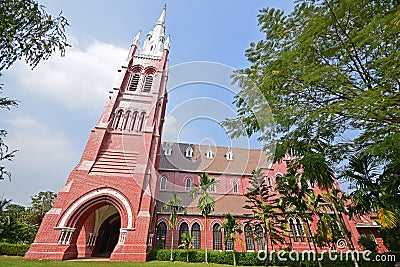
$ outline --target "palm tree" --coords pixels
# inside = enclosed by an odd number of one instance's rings
[[[171,200],[170,200],[166,203],[164,205],[162,209],[165,210],[170,210],[171,213],[168,222],[168,224],[171,229],[171,240],[170,257],[170,261],[173,261],[173,254],[174,236],[174,232],[176,223],[178,219],[178,212],[182,212],[186,213],[186,208],[180,204],[182,200],[176,193],[173,193]]]
[[[265,177],[260,170],[255,170],[250,181],[249,191],[246,195],[247,199],[244,208],[251,210],[253,214],[253,218],[257,223],[261,223],[264,229],[264,238],[266,242],[265,246],[267,255],[269,251],[269,240],[272,247],[275,244],[282,243],[284,240],[283,236],[285,231],[284,222],[280,217],[282,212],[278,212],[280,208],[278,204],[277,194],[272,192],[272,187],[265,184]],[[268,255],[266,258],[266,266],[268,266]]]
[[[203,172],[205,173],[199,174],[200,180],[200,185],[195,187],[191,191],[192,197],[194,198],[196,194],[199,194],[198,205],[197,207],[203,216],[205,220],[205,228],[207,225],[207,216],[214,211],[215,205],[215,200],[214,196],[209,193],[210,187],[218,182],[214,177],[209,177],[207,173]],[[207,247],[208,243],[207,236],[207,231],[205,231],[205,261],[208,265],[208,258]]]
[[[368,153],[359,152],[350,157],[348,166],[340,173],[339,177],[350,181],[352,189],[356,189],[351,194],[351,198],[352,204],[349,208],[351,217],[354,214],[362,215],[366,213],[377,212],[379,222],[383,227],[391,229],[396,227],[399,223],[399,218],[400,206],[398,200],[400,184],[398,167],[391,162],[387,163],[382,161]]]
[[[236,260],[235,249],[234,245],[235,241],[241,242],[242,241],[239,236],[235,236],[242,233],[242,231],[240,223],[236,222],[235,218],[230,214],[229,213],[224,215],[224,221],[222,225],[221,224],[220,229],[224,229],[225,237],[224,241],[225,249],[227,246],[229,241],[233,242],[232,243],[233,257],[233,261],[235,267],[236,265]]]
[[[178,246],[181,248],[185,249],[186,251],[186,261],[189,262],[189,250],[193,248],[193,240],[194,240],[193,236],[190,235],[190,233],[183,233],[182,236],[182,243]]]

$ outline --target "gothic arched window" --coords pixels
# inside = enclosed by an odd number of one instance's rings
[[[254,245],[254,241],[252,228],[249,224],[245,224],[247,225],[244,228],[245,236],[246,250],[249,251],[253,251],[255,250]]]
[[[294,239],[294,242],[297,242],[297,238],[298,234],[297,233],[297,229],[294,221],[291,217],[289,220],[289,225],[293,239]]]
[[[132,116],[131,122],[130,125],[130,130],[132,131],[136,129],[136,124],[138,117],[138,112],[134,112]]]
[[[264,250],[265,248],[265,241],[264,236],[263,229],[261,225],[257,225],[255,228],[255,232],[257,237],[257,242],[258,250]]]
[[[145,112],[144,112],[140,115],[139,122],[139,126],[138,130],[141,131],[142,131],[144,123],[145,116]]]
[[[201,233],[200,226],[197,222],[195,223],[194,223],[192,227],[191,234],[193,238],[193,248],[196,249],[200,249],[201,247]]]
[[[129,129],[129,128],[128,124],[131,118],[130,119],[131,115],[131,112],[129,111],[127,111],[125,116],[124,119],[122,130],[124,130]]]
[[[298,217],[296,220],[296,229],[297,227],[296,235],[301,238],[301,241],[304,241],[304,231],[302,222]]]
[[[116,129],[121,129],[121,127],[120,127],[122,123],[123,117],[123,110],[119,110],[116,114],[116,115],[114,119],[113,127],[116,131]]]
[[[162,176],[160,179],[160,190],[166,190],[167,178],[166,176]]]
[[[233,193],[237,194],[239,192],[238,183],[237,181],[233,181],[232,184],[232,189]]]
[[[191,178],[187,177],[189,178],[186,178],[185,183],[185,191],[190,191],[192,188],[192,182]]]
[[[179,230],[179,243],[180,245],[183,241],[183,237],[182,237],[184,233],[188,233],[189,232],[188,225],[186,222],[182,222],[184,223],[181,223]]]
[[[213,227],[213,249],[216,250],[222,250],[222,234],[220,228],[219,230],[220,226],[217,222]]]
[[[157,225],[156,234],[156,247],[159,248],[165,248],[165,244],[166,236],[167,226],[165,222],[161,222]]]

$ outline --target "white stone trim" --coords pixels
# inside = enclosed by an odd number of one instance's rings
[[[109,188],[101,188],[103,189],[98,189],[94,191],[92,191],[84,195],[74,202],[68,209],[64,214],[57,227],[58,228],[64,228],[68,218],[76,211],[79,206],[91,198],[93,198],[97,196],[105,194],[110,195],[118,199],[124,206],[127,213],[128,221],[127,228],[132,228],[133,215],[132,210],[127,199],[119,192],[113,189]]]

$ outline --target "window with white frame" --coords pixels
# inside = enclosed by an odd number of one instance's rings
[[[216,190],[216,184],[214,183],[213,182],[210,186],[210,192],[215,192]]]
[[[189,158],[193,157],[193,148],[190,146],[188,146],[185,151],[185,156]]]
[[[186,191],[190,191],[192,187],[192,182],[191,178],[186,178],[185,183],[185,189]]]
[[[206,152],[206,158],[211,159],[215,158],[214,157],[214,154],[212,150],[211,149],[210,147]]]
[[[167,178],[166,176],[162,176],[160,179],[160,190],[166,190]]]
[[[225,156],[227,160],[233,160],[233,153],[230,149],[226,154]]]
[[[172,148],[168,146],[169,147],[165,147],[164,150],[164,155],[166,156],[170,156],[172,153]]]

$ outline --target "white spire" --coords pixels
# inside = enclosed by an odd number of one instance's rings
[[[166,4],[164,4],[164,6],[160,16],[155,25],[153,29],[154,30],[149,31],[143,45],[142,49],[140,49],[139,53],[142,54],[159,57],[162,56],[164,49],[169,49],[169,38],[166,42],[165,39],[165,26],[166,8]]]
[[[134,46],[138,47],[140,44],[140,39],[141,31],[139,31],[135,37],[132,42],[132,46]]]

